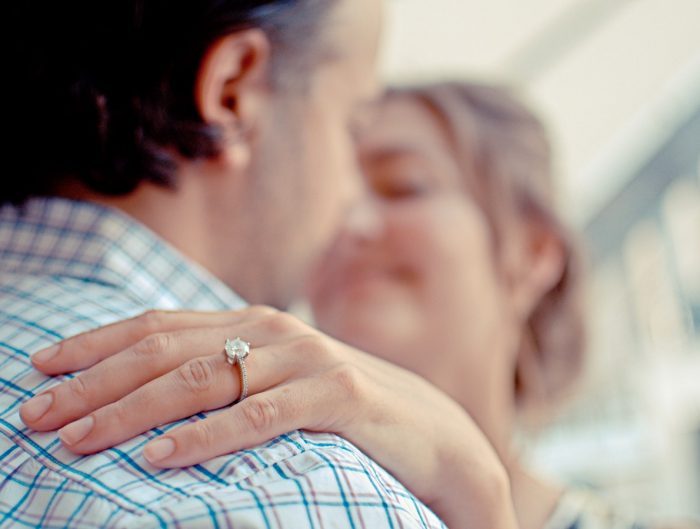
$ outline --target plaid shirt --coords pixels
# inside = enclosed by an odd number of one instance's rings
[[[187,260],[145,228],[121,213],[91,204],[55,199],[34,199],[22,208],[6,206],[0,209],[0,527],[93,527],[350,528],[436,528],[445,526],[388,473],[346,441],[334,435],[295,431],[256,447],[185,469],[161,470],[150,466],[141,455],[146,441],[174,427],[175,423],[149,432],[116,447],[91,456],[76,456],[62,447],[55,432],[39,433],[24,427],[17,410],[22,402],[66,377],[48,378],[32,368],[28,355],[63,338],[152,308],[209,310],[228,309],[243,306],[242,300],[206,271]]]

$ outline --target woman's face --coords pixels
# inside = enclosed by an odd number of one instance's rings
[[[425,106],[407,97],[394,97],[382,105],[376,123],[359,144],[359,156],[374,205],[351,216],[342,232],[318,268],[309,289],[314,317],[320,329],[344,341],[418,373],[439,386],[466,407],[485,429],[493,412],[512,391],[512,346],[514,326],[505,292],[494,263],[489,229],[484,215],[469,193],[442,126]]]

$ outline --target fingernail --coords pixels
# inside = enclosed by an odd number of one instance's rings
[[[21,407],[21,412],[22,418],[32,422],[38,420],[46,413],[53,403],[53,395],[50,393],[46,393],[32,398],[26,402]]]
[[[41,364],[47,362],[53,358],[59,352],[60,346],[57,344],[39,351],[33,354],[31,357],[32,362]]]
[[[73,445],[85,438],[92,429],[94,425],[94,419],[92,416],[88,416],[69,424],[58,431],[59,437],[63,443],[69,446]]]
[[[154,463],[166,458],[174,453],[176,446],[174,441],[169,438],[161,438],[163,439],[158,439],[146,445],[144,449],[144,456],[149,462]]]

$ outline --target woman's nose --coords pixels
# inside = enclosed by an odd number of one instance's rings
[[[356,201],[349,209],[343,225],[343,230],[346,235],[354,239],[362,241],[368,241],[375,240],[382,237],[385,225],[378,202],[374,199],[370,197],[365,197],[364,199]]]

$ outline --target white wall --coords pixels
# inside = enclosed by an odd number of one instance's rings
[[[654,111],[646,120],[657,124],[668,116],[668,94],[672,89],[700,102],[700,0],[390,0],[384,67],[385,76],[390,82],[449,76],[505,79],[523,83],[550,126],[560,154],[562,198],[574,221],[583,221],[600,202],[621,184],[615,176],[600,166],[610,146],[621,142],[630,126]]]

